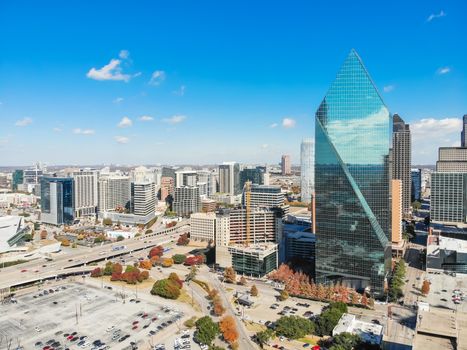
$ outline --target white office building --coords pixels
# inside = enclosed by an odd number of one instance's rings
[[[105,175],[100,177],[98,183],[98,208],[99,212],[102,212],[110,210],[115,210],[118,208],[129,208],[131,198],[130,187],[130,177],[114,174]]]
[[[153,182],[147,182],[143,183],[132,183],[132,208],[133,214],[140,216],[146,216],[155,213],[156,202],[155,185]]]
[[[83,169],[72,173],[72,177],[74,182],[74,203],[75,217],[79,218],[79,217],[91,215],[95,215],[96,213],[98,202],[98,170]]]
[[[212,212],[207,213],[195,213],[191,214],[190,219],[190,238],[194,240],[209,242],[210,241],[214,242],[215,238],[216,226],[216,214]]]
[[[312,139],[304,139],[301,144],[301,201],[307,203],[311,202],[314,184],[314,156],[313,149],[314,143]]]

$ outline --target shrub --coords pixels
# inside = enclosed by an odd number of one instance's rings
[[[189,328],[193,328],[195,325],[195,323],[197,319],[194,315],[193,317],[192,317],[184,322],[184,325]]]
[[[180,295],[180,289],[179,285],[175,282],[168,279],[163,279],[155,282],[151,290],[151,294],[160,296],[164,298],[171,299],[177,299]]]
[[[172,256],[172,258],[175,264],[183,264],[185,262],[186,258],[187,257],[183,254],[176,254]]]
[[[218,324],[213,321],[210,316],[204,316],[196,321],[195,326],[196,324],[196,331],[194,335],[194,339],[199,343],[202,343],[210,346],[212,342],[219,333],[219,328]]]
[[[161,257],[163,255],[164,249],[161,245],[154,247],[150,250],[149,254],[149,258],[151,258],[155,256],[157,256]]]
[[[315,324],[308,319],[297,316],[284,316],[276,321],[276,329],[275,327],[276,334],[292,339],[296,339],[304,337],[305,335],[314,333],[315,329]]]

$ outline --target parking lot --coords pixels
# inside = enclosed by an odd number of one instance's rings
[[[48,285],[29,294],[17,298],[15,303],[0,304],[0,348],[8,348],[4,345],[11,340],[11,348],[62,350],[83,348],[97,350],[110,349],[151,349],[158,345],[165,345],[165,349],[198,349],[192,342],[192,332],[182,333],[183,313],[176,309],[141,299],[133,300],[131,294],[124,291],[77,283],[68,283],[60,286]],[[122,295],[126,296],[124,303]],[[178,342],[180,347],[174,347]]]
[[[460,313],[467,313],[467,300],[458,300],[456,304],[453,299],[455,289],[461,292],[465,295],[467,292],[467,275],[457,273],[455,276],[442,272],[438,272],[436,273],[427,273],[425,276],[431,283],[430,291],[427,297],[420,297],[419,299],[427,302],[432,306],[456,310]]]

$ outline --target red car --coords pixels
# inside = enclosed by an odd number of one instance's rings
[[[67,337],[67,341],[68,340],[74,339],[72,338],[75,336],[71,335]]]
[[[135,325],[131,328],[134,330],[138,328],[138,325]]]
[[[153,317],[151,320],[152,322],[153,320],[153,322],[157,320],[157,317]]]
[[[140,321],[135,321],[131,324],[133,325],[137,325],[139,322]]]
[[[144,314],[140,317],[144,318],[148,317],[148,314],[146,313]]]
[[[21,270],[22,273],[27,272],[27,271],[28,270],[25,269]]]

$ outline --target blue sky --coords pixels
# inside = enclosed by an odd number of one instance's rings
[[[301,138],[314,136],[314,113],[350,49],[356,48],[392,113],[399,113],[413,127],[413,163],[435,163],[438,145],[453,145],[458,142],[461,125],[459,118],[467,112],[467,30],[465,24],[467,1],[391,1],[386,3],[371,1],[133,1],[1,1],[0,9],[0,165],[27,165],[39,160],[51,164],[99,164],[214,163],[231,160],[247,163],[277,163],[283,153],[291,154],[293,163],[298,163]]]

